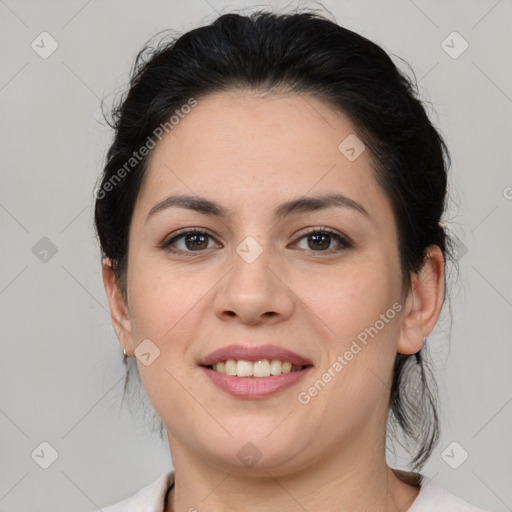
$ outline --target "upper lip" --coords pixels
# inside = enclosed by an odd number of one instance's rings
[[[230,359],[237,360],[256,361],[265,359],[270,360],[274,359],[289,362],[295,365],[299,365],[304,366],[313,364],[310,360],[294,352],[279,346],[273,345],[250,346],[244,345],[228,345],[212,352],[198,362],[200,366],[209,366],[222,361],[226,361]]]

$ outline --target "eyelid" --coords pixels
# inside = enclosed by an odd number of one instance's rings
[[[301,238],[307,235],[319,233],[326,233],[337,236],[343,239],[348,243],[352,243],[349,237],[340,232],[339,231],[329,227],[319,225],[321,226],[311,226],[301,229],[292,236]]]
[[[217,237],[209,229],[205,228],[191,227],[183,228],[173,233],[166,238],[162,244],[167,244],[180,236],[185,235],[191,233],[209,234],[213,238]]]
[[[305,228],[306,231],[300,232],[293,236],[297,237],[296,243],[308,236],[319,234],[327,234],[336,239],[339,243],[339,247],[337,247],[323,251],[306,250],[310,253],[317,255],[327,255],[341,252],[342,251],[353,247],[354,245],[350,238],[336,230],[323,226]]]
[[[190,227],[181,229],[176,232],[172,233],[170,236],[165,238],[163,242],[159,246],[160,248],[169,250],[169,252],[175,252],[177,253],[184,252],[193,254],[195,252],[200,253],[205,251],[184,251],[178,250],[174,251],[169,249],[170,244],[176,240],[188,234],[206,234],[211,238],[216,241],[217,237],[209,230],[205,228]]]

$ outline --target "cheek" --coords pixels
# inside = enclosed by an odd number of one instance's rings
[[[156,412],[166,425],[173,425],[179,417],[188,417],[192,414],[190,396],[186,391],[190,386],[190,368],[187,364],[195,327],[199,324],[198,314],[200,306],[197,302],[205,293],[198,280],[178,272],[166,273],[164,269],[142,264],[137,267],[132,276],[131,304],[133,336],[136,346],[144,340],[149,339],[156,345],[158,355],[150,365],[146,366],[137,359],[137,366],[143,386]],[[202,411],[198,410],[192,413],[200,417]]]
[[[321,368],[322,373],[319,389],[325,384],[331,389],[324,396],[325,401],[334,404],[340,414],[349,403],[358,408],[363,408],[381,398],[388,385],[395,357],[400,324],[400,312],[404,306],[399,302],[400,293],[399,280],[395,277],[398,269],[394,269],[391,262],[381,255],[370,256],[366,258],[354,258],[354,262],[325,275],[309,281],[315,285],[301,291],[305,294],[309,289],[306,302],[321,321],[317,323],[327,327],[322,329],[327,357],[322,363]],[[337,397],[327,398],[332,393]]]
[[[350,341],[376,324],[379,331],[390,331],[389,327],[392,319],[396,318],[397,314],[393,306],[400,298],[399,282],[395,275],[397,271],[383,258],[355,258],[347,264],[313,276],[308,281],[310,285],[302,288],[302,294],[306,302],[325,323],[332,339],[338,342],[340,350]],[[381,320],[384,314],[385,327]]]
[[[168,345],[168,341],[172,339],[177,340],[181,339],[177,334],[194,318],[194,306],[205,293],[205,285],[190,272],[177,270],[170,271],[163,266],[161,261],[153,265],[148,257],[139,263],[134,257],[130,291],[130,302],[134,334],[137,339],[149,338],[159,342],[159,345]]]

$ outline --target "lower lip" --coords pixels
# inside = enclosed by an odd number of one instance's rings
[[[263,377],[240,377],[228,375],[221,373],[206,367],[201,367],[216,386],[235,397],[250,399],[266,398],[294,385],[304,378],[313,367],[309,366],[301,370],[275,376]]]

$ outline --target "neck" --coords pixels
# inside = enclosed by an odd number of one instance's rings
[[[369,512],[404,512],[409,509],[419,492],[418,482],[407,478],[405,473],[393,470],[386,464],[384,450],[381,457],[377,457],[374,446],[362,453],[359,447],[345,449],[343,455],[331,452],[329,456],[293,472],[281,473],[277,470],[252,468],[250,473],[222,468],[207,460],[203,455],[191,453],[175,439],[170,440],[175,473],[174,489],[168,495],[165,512],[208,509],[213,512],[224,512],[239,511],[242,505],[245,512],[316,510],[343,512],[362,510]]]

